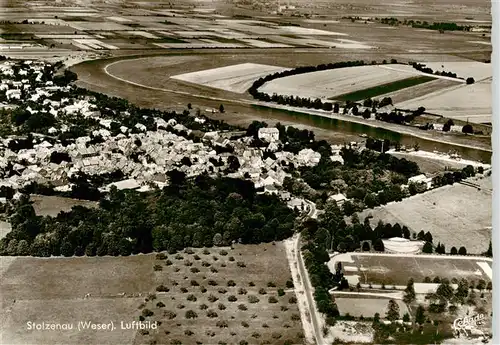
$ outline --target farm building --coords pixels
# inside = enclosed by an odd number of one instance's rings
[[[258,137],[259,139],[264,140],[268,142],[273,142],[279,140],[279,130],[276,128],[260,128],[258,132]]]

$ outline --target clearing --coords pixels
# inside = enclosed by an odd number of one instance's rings
[[[238,93],[244,93],[251,87],[253,82],[258,79],[272,73],[281,72],[288,69],[281,67],[250,63],[244,63],[235,65],[212,69],[172,76],[171,78],[210,87]]]
[[[372,215],[371,223],[374,227],[379,220],[389,223],[397,223],[408,226],[413,232],[428,231],[432,234],[434,244],[440,242],[444,244],[447,252],[453,247],[465,246],[468,253],[481,254],[487,250],[491,237],[492,215],[492,177],[474,178],[466,180],[478,185],[481,190],[458,183],[442,187],[407,198],[400,202],[391,203],[384,206],[365,210],[359,214],[360,219],[365,219],[367,215]]]

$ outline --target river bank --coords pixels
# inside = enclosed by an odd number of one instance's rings
[[[201,92],[193,94],[179,90],[170,90],[147,86],[110,75],[105,69],[110,60],[99,60],[89,63],[84,63],[73,66],[72,70],[78,74],[77,85],[84,88],[109,95],[126,99],[139,106],[164,110],[178,110],[185,107],[189,103],[201,109],[212,108],[217,109],[222,102],[226,110],[225,113],[203,113],[208,117],[246,128],[253,120],[264,121],[271,125],[280,122],[285,125],[290,125],[314,131],[317,139],[324,139],[335,144],[339,144],[359,139],[360,135],[365,134],[371,137],[399,142],[404,145],[411,146],[418,144],[422,150],[429,151],[447,152],[454,150],[467,159],[489,163],[491,159],[491,144],[478,146],[466,138],[449,137],[446,141],[443,134],[435,132],[433,136],[428,133],[416,133],[420,130],[373,120],[366,120],[352,116],[337,114],[327,114],[310,109],[294,108],[270,104],[259,103],[247,98],[209,97],[202,97]]]

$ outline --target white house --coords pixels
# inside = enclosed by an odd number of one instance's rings
[[[273,142],[279,140],[279,130],[276,128],[260,128],[258,132],[258,137],[259,139],[264,140],[268,142]]]
[[[342,205],[347,199],[345,195],[341,193],[333,195],[332,195],[327,199],[330,201],[334,201],[336,202],[338,206]]]

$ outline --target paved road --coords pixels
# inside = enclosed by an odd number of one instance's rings
[[[295,252],[297,257],[298,263],[301,279],[303,283],[305,293],[308,303],[310,317],[313,327],[316,344],[321,345],[325,345],[323,338],[321,329],[319,325],[318,314],[314,302],[313,294],[312,293],[313,289],[310,282],[309,277],[306,270],[303,262],[302,255],[300,248],[300,233],[297,237],[295,245]]]

